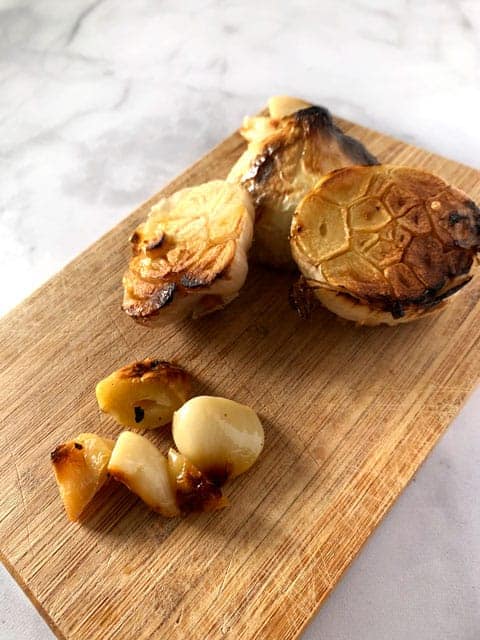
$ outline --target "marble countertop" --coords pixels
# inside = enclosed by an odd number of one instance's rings
[[[329,107],[334,113],[479,168],[480,143],[480,2],[476,0],[346,0],[254,2],[139,0],[131,4],[120,0],[68,1],[0,0],[0,236],[3,240],[0,268],[7,276],[2,283],[0,314],[9,310],[141,202],[238,126],[242,116],[260,109],[270,94],[283,93],[298,95]],[[480,635],[480,437],[479,433],[480,394],[478,390],[352,565],[304,634],[304,640],[405,640],[475,640]],[[4,569],[0,574],[0,640],[46,640],[52,633]]]

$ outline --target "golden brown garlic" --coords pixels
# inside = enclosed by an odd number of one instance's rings
[[[419,169],[392,165],[349,167],[337,170],[324,177],[301,201],[293,216],[290,239],[293,256],[304,277],[303,281],[322,305],[343,318],[367,325],[387,324],[392,326],[428,316],[443,309],[472,278],[477,268],[477,256],[480,249],[480,209],[465,193],[449,185],[439,177]],[[293,301],[301,299],[301,295],[293,295]]]
[[[208,479],[205,474],[196,467],[182,454],[171,448],[168,454],[168,461],[170,477],[175,492],[177,504],[182,513],[187,513],[195,511],[214,511],[223,508],[228,505],[228,500],[223,496],[221,488]]]
[[[191,317],[196,318],[224,307],[236,297],[245,280],[248,271],[247,256],[253,237],[253,205],[247,192],[238,185],[219,180],[179,190],[169,197],[160,199],[151,209],[147,218],[135,231],[131,237],[132,256],[123,279],[124,295],[122,309],[139,323],[158,325]]]
[[[190,390],[190,379],[188,374],[181,368],[170,363],[154,359],[146,359],[128,365],[114,372],[97,384],[96,391],[97,400],[101,410],[112,415],[122,426],[148,429],[160,427],[171,422],[174,411],[180,407],[188,398]]]
[[[107,479],[107,467],[114,444],[114,442],[91,433],[79,434],[74,440],[58,445],[51,454],[51,460],[58,488],[69,519],[75,521]]]

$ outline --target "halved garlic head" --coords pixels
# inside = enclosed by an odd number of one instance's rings
[[[261,453],[264,443],[264,433],[262,425],[256,413],[249,407],[224,398],[207,396],[198,396],[190,400],[174,413],[172,427],[173,438],[179,451],[206,475],[214,484],[221,485],[229,478],[237,476],[250,468]]]
[[[51,460],[57,484],[68,518],[72,521],[77,520],[81,513],[107,479],[107,467],[114,444],[114,442],[91,433],[84,433],[79,435],[71,441],[58,445],[51,454]]]
[[[182,513],[186,513],[194,511],[214,511],[225,507],[228,503],[227,499],[223,496],[221,488],[216,485],[207,478],[205,474],[196,467],[182,454],[171,448],[168,454],[168,463],[171,482],[174,487],[178,506]]]
[[[109,473],[117,480],[123,483],[149,506],[154,510],[167,517],[173,517],[180,514],[175,499],[175,494],[170,479],[167,460],[152,442],[142,435],[132,432],[126,431],[121,433],[115,444],[108,467]]]
[[[112,415],[122,426],[150,429],[156,428],[171,422],[174,411],[180,407],[187,399],[190,391],[190,380],[188,374],[181,368],[164,361],[153,359],[145,359],[128,365],[114,372],[97,384],[96,389],[97,400],[101,410]]]
[[[221,308],[233,300],[243,285],[248,271],[247,254],[252,242],[254,213],[250,196],[240,185],[221,180],[214,180],[209,182],[180,190],[166,198],[161,198],[151,209],[145,222],[138,227],[131,236],[132,256],[123,279],[124,295],[122,308],[131,317],[142,324],[159,325],[191,317],[196,318]]]

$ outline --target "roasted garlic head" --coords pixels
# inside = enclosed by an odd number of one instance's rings
[[[137,228],[131,237],[132,257],[123,280],[124,290],[123,309],[130,316],[140,323],[159,324],[204,315],[223,307],[236,297],[245,280],[248,271],[247,256],[253,237],[253,206],[247,192],[237,185],[220,180],[210,182],[181,190],[167,198],[163,198],[152,207],[146,221]]]
[[[319,106],[313,106],[299,99],[286,96],[276,96],[269,100],[269,116],[249,117],[244,120],[240,133],[248,143],[248,147],[232,168],[227,179],[232,182],[241,184],[250,195],[255,209],[254,241],[252,247],[252,258],[272,266],[287,269],[294,269],[289,242],[289,235],[292,216],[299,202],[320,178],[332,170],[351,165],[372,165],[378,162],[359,141],[347,135],[335,124],[329,111]]]
[[[208,396],[198,396],[190,400],[174,413],[172,427],[173,438],[179,451],[188,459],[214,483],[220,486],[228,479],[237,476],[250,468],[261,453],[264,443],[264,433],[262,425],[257,415],[251,408],[228,399]]]
[[[57,484],[69,519],[73,521],[77,520],[81,513],[107,479],[107,467],[114,444],[114,442],[91,433],[82,433],[72,440],[56,447],[51,454],[51,460]]]
[[[167,460],[154,444],[142,435],[128,431],[121,433],[115,444],[108,467],[109,472],[113,478],[123,483],[133,492],[137,495],[151,508],[166,517],[173,517],[180,514],[176,503],[175,494],[170,478]]]
[[[101,410],[112,415],[122,426],[147,429],[156,428],[171,422],[173,414],[188,398],[190,390],[190,379],[188,374],[181,368],[164,361],[153,359],[145,359],[128,365],[114,372],[97,384],[96,391],[97,400]]]
[[[332,172],[321,180],[301,201],[293,217],[290,238],[293,256],[314,296],[329,310],[346,319],[367,325],[385,324],[393,326],[437,313],[446,306],[471,279],[477,270],[477,256],[480,249],[480,210],[468,195],[431,173],[414,168],[389,165],[349,167]]]

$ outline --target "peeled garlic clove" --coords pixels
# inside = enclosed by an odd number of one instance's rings
[[[149,358],[128,365],[114,372],[97,384],[96,389],[97,400],[101,410],[112,415],[121,425],[129,427],[136,427],[144,429],[156,428],[171,422],[174,411],[180,407],[188,398],[190,389],[190,377],[182,368],[164,361]]]
[[[301,99],[289,96],[272,96],[268,101],[268,105],[270,117],[274,119],[278,119],[292,114],[298,111],[312,106],[311,104]]]
[[[75,521],[107,479],[107,466],[115,442],[91,433],[82,433],[71,441],[58,445],[51,454],[51,460],[58,488],[68,517],[71,521]]]
[[[255,412],[246,406],[225,398],[206,396],[198,396],[190,400],[174,413],[172,427],[173,438],[178,450],[209,478],[214,484],[221,485],[229,478],[235,477],[249,469],[257,459],[263,448],[264,442],[264,432],[260,421]]]
[[[117,480],[125,484],[129,489],[140,497],[151,508],[166,517],[173,517],[180,514],[176,504],[174,491],[170,479],[167,460],[152,442],[145,437],[133,432],[125,431],[120,434],[114,446],[108,467],[109,473]]]
[[[221,489],[212,482],[182,454],[171,448],[168,454],[168,462],[171,482],[175,489],[176,498],[178,506],[182,513],[186,513],[194,511],[214,511],[225,507],[228,503],[227,499],[223,496]]]

